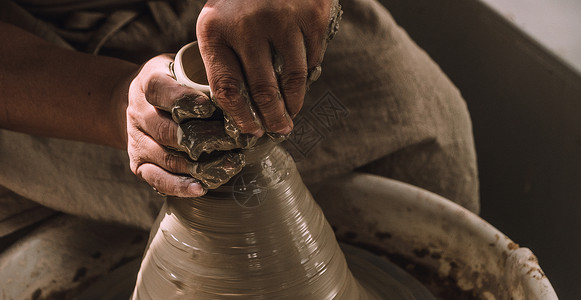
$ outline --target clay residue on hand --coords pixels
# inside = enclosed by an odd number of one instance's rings
[[[323,43],[323,47],[321,57],[324,57],[329,41],[333,39],[337,33],[339,29],[339,23],[341,19],[343,12],[340,5],[337,0],[331,9],[328,28],[327,33],[324,39]],[[318,65],[308,70],[307,79],[307,88],[321,76],[322,70],[321,65]]]
[[[242,145],[247,145],[242,148],[248,148],[253,146],[258,138],[252,135],[242,133],[231,117],[227,112],[223,111],[224,117],[224,128],[226,133],[235,140]],[[242,82],[240,88],[240,94],[244,100],[246,105],[249,109],[252,117],[252,122],[256,124],[257,127],[264,129],[264,127],[252,102],[247,88],[244,82]],[[212,100],[216,106],[220,107],[219,106],[214,96]]]
[[[245,166],[244,155],[237,150],[247,149],[255,145],[258,137],[241,133],[237,130],[228,117],[218,113],[214,114],[216,108],[211,102],[200,104],[189,98],[185,97],[177,101],[171,111],[172,117],[178,124],[177,138],[178,146],[175,150],[186,153],[192,161],[189,170],[190,175],[201,182],[205,188],[214,189],[227,182]],[[204,157],[204,154],[211,154]]]
[[[237,149],[246,149],[252,147],[256,143],[257,137],[249,135],[239,135],[236,140],[226,133],[224,128],[225,122],[220,120],[194,119],[179,124],[178,131],[178,138],[179,150],[187,153],[190,158],[194,161],[191,166],[189,172],[192,177],[201,181],[204,186],[210,189],[214,189],[227,182],[245,166],[244,154],[238,152]],[[213,155],[202,158],[204,153]]]
[[[228,135],[224,128],[225,122],[218,120],[212,120],[195,119],[179,124],[178,131],[178,144],[180,147],[178,150],[186,152],[192,160],[197,161],[203,153],[210,153],[214,151],[227,151],[237,149],[246,149],[252,146],[256,143],[257,138],[250,135],[240,135],[235,139]]]
[[[245,165],[244,154],[229,152],[222,155],[217,158],[206,161],[194,162],[189,169],[189,175],[203,183],[203,185],[209,189],[215,189],[227,182],[235,175],[239,173]]]
[[[187,95],[180,99],[179,99],[171,110],[173,120],[177,123],[180,123],[189,119],[200,118],[207,118],[211,117],[215,110],[215,106],[210,102],[204,103],[198,103],[195,97],[191,97]]]
[[[236,125],[230,116],[225,113],[224,115],[223,130],[234,142],[238,148],[245,149],[251,148],[255,145],[259,138],[257,136],[250,134],[241,133],[240,129]]]
[[[339,29],[339,23],[341,19],[343,11],[342,12],[341,6],[337,1],[331,10],[330,17],[328,33],[328,36],[327,41],[332,40],[335,36]]]

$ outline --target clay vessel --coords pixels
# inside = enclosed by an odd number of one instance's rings
[[[202,197],[189,199],[169,197],[155,227],[139,273],[133,299],[204,299],[227,298],[284,299],[365,299],[370,297],[353,277],[333,233],[322,212],[303,183],[292,159],[280,146],[267,142],[245,152],[247,164],[241,173],[224,185]]]

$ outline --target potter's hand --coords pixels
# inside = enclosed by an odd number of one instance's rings
[[[242,132],[261,136],[265,131],[281,134],[288,134],[292,129],[292,119],[299,111],[303,104],[307,81],[316,79],[320,73],[320,66],[327,43],[333,33],[340,10],[335,0],[241,0],[237,1],[221,0],[208,0],[199,17],[197,25],[197,36],[210,84],[217,103]]]
[[[202,184],[191,175],[207,169],[217,165],[219,171],[226,169],[219,165],[236,163],[236,156],[208,166],[202,163],[194,162],[178,151],[170,150],[180,148],[178,141],[178,121],[189,118],[204,118],[210,116],[214,110],[213,106],[207,96],[197,90],[180,85],[170,75],[169,65],[174,59],[168,55],[160,55],[145,63],[131,82],[129,86],[126,114],[127,136],[127,146],[131,170],[138,176],[155,188],[158,192],[181,197],[196,197],[204,194],[205,190]]]

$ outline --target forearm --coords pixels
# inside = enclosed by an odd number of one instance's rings
[[[126,93],[131,75],[137,71],[138,66],[122,60],[76,52],[56,47],[29,33],[16,27],[0,22],[0,40],[9,42],[0,43],[0,128],[4,128],[36,135],[48,136],[102,144],[126,149],[125,116],[125,107],[127,103]]]

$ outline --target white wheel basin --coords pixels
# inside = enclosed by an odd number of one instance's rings
[[[445,299],[471,298],[486,299],[557,299],[555,292],[530,249],[520,247],[501,232],[476,215],[454,203],[428,191],[404,183],[373,175],[357,173],[310,188],[332,226],[339,240],[364,247],[378,254],[384,254],[418,277],[437,295]]]

